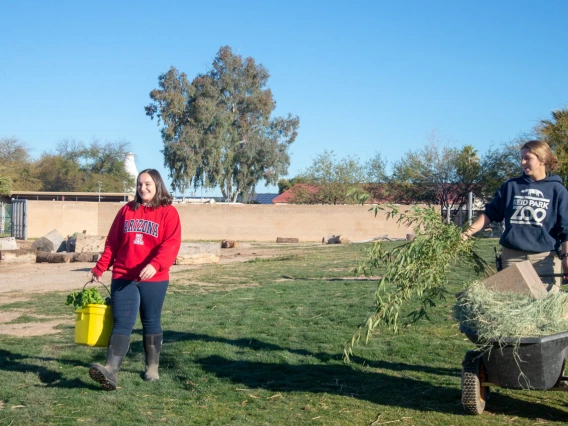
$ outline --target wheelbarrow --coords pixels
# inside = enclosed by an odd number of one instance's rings
[[[471,350],[467,352],[462,363],[461,380],[462,404],[466,413],[476,415],[481,414],[485,409],[491,386],[497,386],[510,389],[526,389],[556,391],[568,391],[568,377],[563,376],[565,360],[568,355],[568,331],[547,336],[530,338],[507,338],[481,345],[473,331],[462,325],[460,329],[472,342],[480,347],[476,350]]]

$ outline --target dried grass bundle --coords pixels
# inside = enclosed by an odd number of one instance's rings
[[[488,290],[481,282],[473,282],[459,297],[454,309],[455,317],[464,326],[475,332],[482,342],[507,338],[538,337],[554,334],[568,330],[568,292],[549,293],[546,297],[536,300],[530,296],[509,292],[505,293]]]

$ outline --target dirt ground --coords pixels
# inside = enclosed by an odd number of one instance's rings
[[[74,320],[70,317],[42,317],[40,322],[22,323],[11,323],[22,315],[32,315],[37,318],[41,317],[31,312],[22,310],[2,311],[2,305],[29,300],[31,294],[53,291],[69,291],[76,290],[87,282],[87,274],[95,263],[70,263],[52,264],[48,263],[4,264],[0,263],[0,335],[25,336],[32,336],[58,333],[62,330],[54,328],[61,324],[73,324]],[[221,253],[220,264],[242,262],[256,258],[266,258],[278,256],[290,251],[292,247],[280,244],[270,243],[241,243],[238,249],[223,249]],[[170,271],[175,272],[203,267],[201,265],[191,266],[187,265],[174,265]],[[111,272],[106,272],[101,280],[105,283],[111,283]],[[313,243],[295,244],[292,249],[317,245]]]
[[[14,263],[0,264],[0,302],[7,296],[3,293],[17,292],[19,296],[32,292],[64,291],[77,289],[87,281],[87,274],[95,263],[78,263],[28,263],[22,264]],[[223,249],[221,253],[220,264],[236,262],[242,262],[256,258],[266,258],[281,255],[290,250],[291,246],[272,243],[243,243],[237,248]],[[171,272],[175,272],[203,267],[200,265],[193,266],[183,265],[175,265],[171,268]],[[101,280],[105,283],[110,283],[111,272],[106,272]],[[317,245],[312,243],[294,244],[294,249]]]

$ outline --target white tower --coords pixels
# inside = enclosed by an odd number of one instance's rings
[[[135,164],[134,155],[132,152],[127,152],[125,157],[124,164],[125,169],[127,173],[131,176],[133,180],[137,180],[136,179],[138,175],[138,172]],[[134,187],[129,188],[129,192],[135,193],[136,189],[136,184],[134,184]]]

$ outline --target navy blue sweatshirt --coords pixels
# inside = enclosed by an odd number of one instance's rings
[[[508,181],[499,189],[491,203],[487,204],[484,212],[491,221],[500,222],[505,220],[505,230],[500,239],[500,243],[503,247],[535,253],[547,252],[557,249],[560,243],[568,240],[568,192],[558,176],[550,176],[538,181],[534,181],[524,174],[522,176]]]

